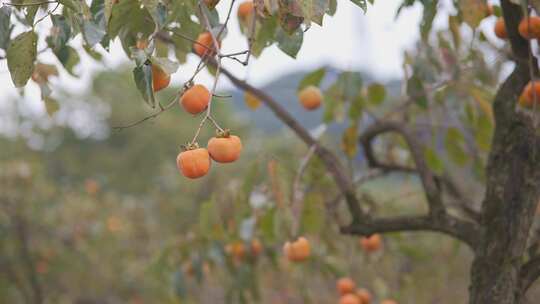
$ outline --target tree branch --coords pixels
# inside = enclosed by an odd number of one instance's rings
[[[333,177],[338,187],[343,194],[347,203],[348,208],[351,214],[353,224],[366,220],[364,212],[362,211],[354,188],[352,182],[347,175],[345,170],[336,156],[329,150],[318,143],[304,127],[300,125],[298,121],[293,117],[272,97],[264,92],[239,79],[226,69],[222,68],[222,73],[237,87],[252,94],[268,106],[273,113],[285,124],[307,145],[314,148],[315,154],[322,160],[326,167]]]
[[[418,173],[428,201],[430,214],[440,216],[446,213],[442,200],[441,192],[437,185],[434,175],[428,167],[424,157],[424,153],[421,144],[407,127],[406,125],[397,122],[385,121],[380,121],[367,128],[359,140],[363,147],[369,167],[378,168],[387,171],[417,172]],[[407,143],[416,168],[412,168],[399,165],[393,165],[384,164],[378,161],[373,150],[373,140],[380,135],[389,132],[393,132],[402,136]]]
[[[478,229],[476,225],[470,222],[463,221],[448,215],[443,215],[436,217],[428,215],[420,215],[418,216],[400,216],[385,218],[373,218],[371,221],[357,225],[352,225],[341,229],[342,233],[368,236],[375,233],[386,233],[412,231],[429,231],[442,233],[456,238],[467,244],[474,249],[478,240]]]
[[[522,266],[521,269],[520,274],[521,288],[523,292],[526,292],[532,285],[540,276],[540,256],[535,256]]]

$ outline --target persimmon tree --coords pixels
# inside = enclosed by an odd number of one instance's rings
[[[437,1],[404,1],[397,14],[404,8],[419,3],[424,7],[420,28],[421,38],[415,51],[405,55],[402,95],[397,98],[388,97],[384,86],[376,83],[364,84],[360,72],[344,71],[326,88],[322,87],[326,69],[320,68],[307,75],[299,85],[300,102],[308,109],[316,109],[323,101],[325,123],[348,122],[341,140],[342,150],[330,148],[311,133],[269,94],[240,79],[224,67],[222,62],[227,59],[244,66],[274,43],[287,55],[295,58],[302,45],[303,36],[313,26],[324,26],[324,17],[336,13],[337,0],[254,1],[251,5],[243,3],[235,15],[235,1],[165,1],[151,0],[35,1],[20,0],[4,3],[0,11],[0,45],[15,87],[23,88],[31,77],[40,87],[47,108],[54,108],[48,78],[58,73],[58,67],[39,61],[44,51],[54,54],[63,68],[71,74],[80,57],[73,45],[75,37],[82,37],[82,50],[97,59],[109,50],[111,42],[118,38],[127,56],[134,62],[133,79],[147,105],[155,109],[155,113],[117,128],[131,128],[162,115],[179,103],[191,114],[202,114],[194,123],[193,138],[185,140],[189,156],[180,154],[177,161],[182,172],[188,177],[201,177],[210,170],[210,158],[227,163],[239,158],[241,142],[212,116],[213,101],[220,97],[215,90],[223,76],[248,95],[250,105],[264,104],[307,145],[309,151],[301,164],[291,190],[291,243],[287,242],[284,250],[291,260],[301,261],[309,258],[311,244],[299,234],[298,223],[304,200],[303,173],[314,156],[324,165],[326,175],[333,179],[334,197],[327,205],[327,212],[337,218],[341,233],[365,237],[392,232],[427,231],[445,234],[466,244],[474,254],[471,270],[470,303],[523,303],[526,291],[540,275],[540,256],[537,233],[531,229],[540,192],[540,139],[538,124],[536,79],[538,72],[535,50],[539,29],[534,17],[540,7],[538,2],[501,0],[500,5],[490,6],[483,0],[452,1],[453,13],[447,15],[447,29],[434,31],[431,26],[435,18],[447,14]],[[427,206],[425,213],[413,215],[381,216],[376,214],[377,197],[371,197],[358,189],[360,183],[396,173],[416,176],[422,186]],[[200,63],[194,71],[181,71],[192,76],[166,105],[156,101],[155,94],[169,84],[170,77],[192,53],[199,57]],[[238,18],[249,48],[224,54],[221,45],[231,18]],[[210,155],[199,143],[201,128],[215,127],[220,135],[209,143]],[[197,74],[206,68],[215,76],[211,88],[198,86]],[[492,14],[502,18],[485,34],[478,25]],[[348,224],[338,219],[338,207],[343,201],[348,212]],[[233,245],[229,251],[239,259],[245,255],[245,248]],[[366,0],[353,0],[360,8],[370,13]],[[215,5],[227,6],[227,14],[219,17]],[[51,22],[48,30],[38,30],[38,23]],[[352,162],[360,153],[366,161],[357,165]],[[472,184],[473,197],[461,188]],[[232,138],[234,151],[224,151]],[[502,65],[511,66],[509,73],[501,73]],[[465,182],[455,181],[458,175],[464,177]],[[301,256],[293,250],[301,245]]]

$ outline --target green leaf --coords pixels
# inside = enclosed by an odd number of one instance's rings
[[[361,117],[363,110],[365,102],[365,98],[360,93],[352,102],[349,108],[349,118],[352,120],[357,120]]]
[[[358,124],[356,120],[343,132],[342,137],[342,146],[341,144],[342,149],[347,156],[348,158],[352,159],[357,154],[358,150],[357,137],[358,139]]]
[[[276,32],[276,40],[278,44],[278,48],[291,57],[295,59],[302,45],[303,39],[303,32],[300,28],[296,30],[293,34],[289,35],[280,27]]]
[[[4,7],[0,7],[0,49],[2,49],[6,50],[10,41],[10,37],[13,27],[10,23],[11,12],[11,8],[10,8],[6,6],[2,6]]]
[[[277,209],[273,208],[264,213],[264,215],[260,218],[259,223],[260,231],[261,231],[263,239],[269,242],[273,242],[276,238],[275,223],[276,210]]]
[[[445,140],[445,148],[450,159],[456,164],[461,166],[465,165],[468,160],[468,156],[464,150],[465,140],[461,132],[456,128],[449,128],[446,135]]]
[[[32,31],[28,31],[21,34],[14,38],[7,50],[7,62],[13,83],[17,87],[24,87],[31,76],[34,68],[34,63],[37,53],[37,34]]]
[[[100,42],[106,34],[105,31],[96,24],[93,22],[89,20],[85,20],[83,23],[83,36],[89,46],[92,47],[96,44]]]
[[[374,83],[368,86],[368,98],[369,102],[375,105],[379,105],[383,102],[386,97],[386,90],[384,86],[378,83]]]
[[[141,66],[135,67],[133,71],[134,78],[137,88],[143,97],[146,103],[153,108],[155,107],[155,100],[153,92],[152,83],[153,83],[152,76],[152,70],[151,63],[147,62]]]
[[[407,85],[407,93],[409,97],[409,98],[413,99],[416,104],[425,109],[428,107],[428,101],[424,86],[422,81],[416,74],[412,74],[414,75],[408,80]]]
[[[367,1],[365,0],[351,0],[351,2],[352,2],[361,8],[364,12],[364,14],[367,10]]]
[[[58,2],[62,4],[63,6],[68,8],[77,13],[79,13],[83,10],[82,9],[80,2],[75,0],[59,0]]]
[[[30,26],[33,26],[34,22],[35,16],[39,8],[39,6],[37,5],[31,5],[33,6],[28,6],[24,9],[26,10],[25,17],[25,23]]]
[[[108,26],[108,32],[110,39],[114,38],[122,33],[121,38],[123,40],[130,38],[136,39],[139,33],[144,36],[148,36],[154,31],[155,25],[149,12],[145,8],[141,8],[139,1],[119,1],[118,3],[113,5],[111,16]]]
[[[485,18],[487,9],[487,5],[486,0],[459,0],[459,3],[461,10],[463,21],[467,24],[474,30],[479,25],[481,20]]]
[[[335,13],[337,8],[337,0],[329,0],[329,3],[327,8],[326,13],[331,16],[334,16]]]
[[[299,0],[297,2],[301,9],[302,14],[297,16],[305,18],[305,22],[313,21],[317,24],[322,26],[323,17],[328,7],[328,0]]]
[[[308,74],[300,81],[300,82],[297,90],[300,91],[304,88],[310,86],[314,86],[319,87],[321,82],[324,77],[326,72],[326,68],[320,68]]]
[[[271,17],[263,19],[260,23],[257,24],[256,31],[255,40],[252,47],[252,54],[256,57],[260,56],[263,50],[273,44],[274,42],[275,33],[277,28],[277,21],[276,17]]]
[[[51,18],[53,25],[50,36],[48,36],[46,40],[50,48],[57,51],[63,48],[66,44],[70,38],[71,34],[71,28],[67,21],[65,17],[61,15],[51,15]]]
[[[424,156],[426,160],[426,162],[429,168],[434,172],[438,174],[442,174],[444,169],[444,165],[443,161],[439,158],[436,152],[431,148],[426,146],[424,149]]]
[[[426,1],[422,1],[424,5],[422,20],[420,25],[420,29],[422,40],[427,41],[430,32],[432,27],[433,22],[437,12],[437,8],[438,2],[437,0],[428,0]]]
[[[491,147],[491,143],[493,131],[493,123],[490,117],[486,115],[480,115],[477,120],[475,134],[476,143],[480,149],[486,152],[490,151]]]
[[[51,118],[60,108],[60,106],[57,100],[48,96],[43,96],[42,98],[44,102],[45,108],[47,113]]]
[[[152,57],[151,60],[152,64],[154,64],[158,65],[168,74],[172,74],[176,73],[179,67],[179,63],[177,62],[172,61],[165,57]]]
[[[301,219],[301,232],[307,234],[319,234],[324,227],[325,221],[324,217],[325,211],[324,202],[322,196],[318,193],[309,193],[305,198],[303,203],[304,203]]]

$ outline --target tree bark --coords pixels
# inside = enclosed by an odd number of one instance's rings
[[[518,98],[522,90],[530,79],[531,72],[530,67],[536,66],[529,54],[528,43],[520,37],[517,31],[517,25],[521,19],[520,7],[503,0],[502,6],[516,65],[515,69],[500,87],[493,104],[496,124],[492,144],[492,148],[486,170],[486,191],[482,207],[480,240],[476,247],[474,259],[471,270],[470,304],[517,304],[523,301],[525,289],[520,275],[525,256],[527,241],[540,191],[540,139],[535,128],[534,118],[516,109]]]

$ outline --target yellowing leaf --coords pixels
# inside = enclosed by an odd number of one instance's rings
[[[244,100],[247,107],[252,110],[255,110],[260,107],[261,103],[261,101],[255,96],[249,92],[246,92],[244,96]]]
[[[346,129],[342,136],[342,148],[345,153],[349,158],[353,158],[356,154],[358,149],[357,146],[358,128],[356,120],[350,127]]]
[[[474,87],[470,89],[470,93],[473,98],[478,104],[480,108],[490,120],[493,124],[494,119],[492,106],[490,102],[488,100],[489,97],[486,92],[484,92],[481,90]]]
[[[487,4],[485,0],[460,0],[459,2],[464,22],[466,23],[474,29],[478,26],[481,20],[486,16],[487,8]]]

